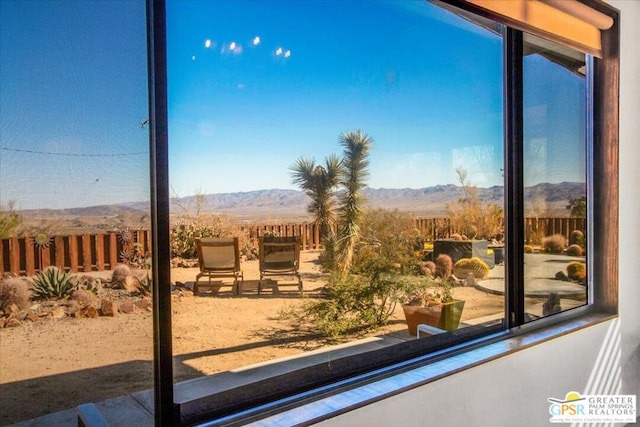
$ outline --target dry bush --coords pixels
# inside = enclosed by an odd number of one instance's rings
[[[183,216],[179,216],[172,221],[171,230],[171,243],[172,257],[176,257],[190,259],[197,257],[196,240],[202,237],[239,237],[239,246],[241,254],[251,258],[255,248],[249,244],[249,233],[234,220],[223,215],[211,214],[200,214],[195,218]]]
[[[555,234],[545,238],[543,241],[543,245],[546,251],[547,252],[553,254],[561,254],[566,246],[566,240],[564,236],[560,234]]]
[[[458,233],[472,240],[476,239],[497,240],[501,239],[504,231],[504,213],[501,207],[496,204],[480,200],[477,187],[468,183],[466,170],[462,168],[457,168],[456,171],[461,188],[463,192],[463,197],[456,203],[447,205],[448,214],[451,220],[451,225]]]
[[[416,255],[416,250],[422,247],[423,238],[420,231],[416,228],[414,220],[411,215],[394,210],[379,209],[365,210],[361,221],[359,242],[354,255],[352,263],[353,272],[368,274],[374,272],[389,271],[392,265],[400,265],[401,272],[408,274],[415,274],[418,270],[417,265],[419,261]]]
[[[5,309],[14,304],[23,309],[28,307],[31,296],[31,292],[30,287],[27,281],[18,277],[9,278],[0,280],[0,309]]]

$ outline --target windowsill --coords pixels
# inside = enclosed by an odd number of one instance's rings
[[[281,399],[227,416],[201,423],[202,426],[229,425],[244,425],[252,423],[259,425],[309,424],[330,418],[414,388],[419,387],[439,379],[528,348],[613,318],[611,314],[594,313],[568,319],[562,322],[533,329],[532,325],[526,325],[518,330],[502,332],[450,348],[434,352],[426,356],[384,368],[343,381],[320,387],[287,398]],[[198,414],[185,412],[202,409],[197,400],[188,402],[184,401],[179,405],[182,421],[199,418]],[[204,401],[210,401],[217,398],[211,395]]]
[[[272,400],[268,403],[252,405],[235,411],[224,411],[232,415],[210,416],[213,408],[232,407],[231,400],[247,401],[267,389],[266,385],[289,391],[310,378],[312,372],[316,375],[326,375],[327,353],[315,352],[304,357],[281,360],[262,366],[211,375],[174,384],[176,408],[182,425],[307,425],[325,420],[494,360],[614,318],[613,314],[591,313],[586,310],[558,314],[565,319],[543,319],[511,331],[503,331],[431,352],[427,355],[418,357],[356,375],[344,380],[326,381],[322,385],[295,392],[286,397]],[[148,390],[98,403],[94,406],[108,424],[124,418],[140,420],[140,425],[150,425],[153,414],[153,390]],[[365,358],[379,350],[388,350],[390,343],[370,340],[356,345],[345,345],[331,351],[331,362],[339,365],[341,360],[366,360],[353,353],[358,352]],[[48,416],[49,421],[63,416],[70,420],[76,417],[74,410]],[[427,340],[411,340],[404,344],[420,344],[430,341],[436,341],[438,336],[433,336]]]

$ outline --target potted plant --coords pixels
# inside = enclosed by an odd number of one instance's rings
[[[416,277],[406,281],[400,297],[408,328],[410,334],[417,335],[417,324],[427,324],[448,331],[457,330],[465,301],[452,298],[453,281],[448,278],[432,278],[428,276],[422,277]]]

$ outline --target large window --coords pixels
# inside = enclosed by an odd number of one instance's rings
[[[330,359],[345,354],[311,338],[309,332],[345,332],[342,315],[358,327],[358,315],[367,312],[365,293],[356,297],[360,311],[350,311],[350,288],[381,286],[414,275],[433,275],[439,284],[448,276],[445,255],[453,273],[450,288],[437,290],[465,303],[455,324],[444,322],[422,329],[428,338],[411,343],[400,304],[392,312],[382,333],[397,339],[392,352],[359,350],[361,336],[344,334],[355,352],[331,365],[331,379],[342,378],[501,330],[508,330],[562,312],[584,313],[602,285],[590,273],[598,270],[586,258],[599,245],[594,230],[591,195],[598,190],[593,170],[603,165],[591,151],[596,134],[594,102],[606,103],[593,94],[597,61],[587,53],[606,56],[599,42],[582,50],[582,39],[561,44],[571,34],[548,38],[532,24],[502,25],[500,15],[470,5],[467,12],[443,2],[351,2],[329,3],[303,2],[167,2],[169,168],[174,200],[171,219],[174,232],[190,228],[199,235],[240,235],[244,280],[241,286],[224,287],[222,281],[195,296],[215,296],[210,303],[221,318],[194,324],[174,310],[174,354],[204,374],[235,369],[234,364],[270,361],[284,348],[321,349]],[[302,270],[304,298],[285,293],[284,282],[276,281],[263,288],[257,242],[266,235],[302,237]],[[328,382],[313,375],[305,381],[295,373],[256,387],[265,398],[228,406],[210,400],[213,413],[221,414],[287,395],[274,384],[294,380],[296,391]],[[233,341],[226,350],[185,353],[184,342],[190,342],[189,329],[204,330],[209,344],[222,345],[228,323],[235,325]],[[356,228],[357,239],[340,280],[335,278],[336,264],[325,263],[342,250],[339,242],[348,240]],[[405,267],[413,262],[384,246],[397,244],[405,235],[413,239],[417,270]],[[346,167],[333,192],[320,194],[315,179],[330,183],[332,159]],[[336,224],[322,218],[322,194],[335,202]],[[360,202],[357,228],[342,227],[350,220],[347,202]],[[326,302],[322,312],[289,310],[307,305],[311,299]],[[366,141],[360,164],[354,159],[353,140]],[[255,325],[254,313],[265,322],[242,339],[243,324]],[[349,198],[355,170],[365,172],[354,180],[361,193]],[[321,378],[328,365],[319,362],[311,371]],[[366,352],[368,363],[352,364],[360,352]],[[404,219],[416,231],[413,236],[399,225]],[[300,222],[317,226],[315,232],[299,226]],[[259,349],[258,361],[249,354]]]
[[[174,355],[178,359],[176,380],[184,379],[196,370],[205,375],[318,349],[334,351],[326,338],[361,345],[364,336],[387,342],[392,335],[404,341],[415,337],[415,324],[408,329],[403,310],[415,311],[395,301],[403,280],[425,281],[434,274],[460,304],[461,317],[444,329],[451,330],[500,324],[504,316],[504,257],[496,259],[494,251],[503,255],[504,232],[503,81],[503,44],[499,26],[480,19],[475,23],[423,1],[374,2],[365,7],[359,2],[195,2],[171,1],[167,3],[169,155],[170,184],[174,194],[171,219],[176,257],[196,257],[177,243],[190,237],[239,237],[243,280],[237,287],[222,278],[209,289],[201,278],[195,298],[204,302],[188,309],[183,301],[174,304]],[[308,178],[321,166],[330,176],[332,155],[345,164],[351,159],[341,137],[360,133],[371,139],[356,207],[361,211],[349,274],[340,280],[332,279],[338,269],[327,264],[334,238],[339,251],[343,234],[345,185],[328,187],[328,211],[338,219],[323,230],[317,221],[323,199]],[[302,294],[285,277],[262,282],[260,239],[270,234],[301,237]],[[199,268],[173,268],[171,277],[191,290]],[[372,289],[381,285],[380,296],[355,295],[357,285]],[[388,309],[389,321],[370,322],[365,316]],[[332,312],[323,305],[327,300],[344,312]],[[333,286],[345,294],[325,296]],[[365,307],[370,301],[379,311]]]
[[[68,409],[89,401],[96,402],[153,387],[153,354],[151,298],[124,286],[124,275],[113,275],[117,264],[130,263],[119,272],[135,272],[142,281],[147,276],[150,248],[148,86],[144,1],[28,1],[0,1],[0,223],[0,425],[7,425]],[[59,420],[39,425],[61,425]]]
[[[502,340],[544,328],[544,340],[556,335],[567,319],[580,319],[581,327],[617,310],[617,12],[597,0],[567,1],[557,9],[542,2],[516,2],[563,19],[525,20],[510,3],[467,0],[288,1],[284,0],[148,0],[145,33],[144,2],[34,2],[0,1],[0,256],[0,390],[0,425],[151,387],[151,366],[154,372],[154,391],[135,394],[133,406],[158,425],[190,425],[215,418],[240,425],[329,393]],[[43,295],[42,276],[49,264],[60,269],[55,286],[68,283],[64,295]],[[35,404],[46,393],[51,407]]]

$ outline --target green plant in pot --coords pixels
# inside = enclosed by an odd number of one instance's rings
[[[417,324],[427,324],[450,332],[457,329],[464,306],[465,301],[452,298],[453,282],[448,278],[432,278],[428,276],[410,278],[405,281],[400,298],[410,334],[417,335]]]

